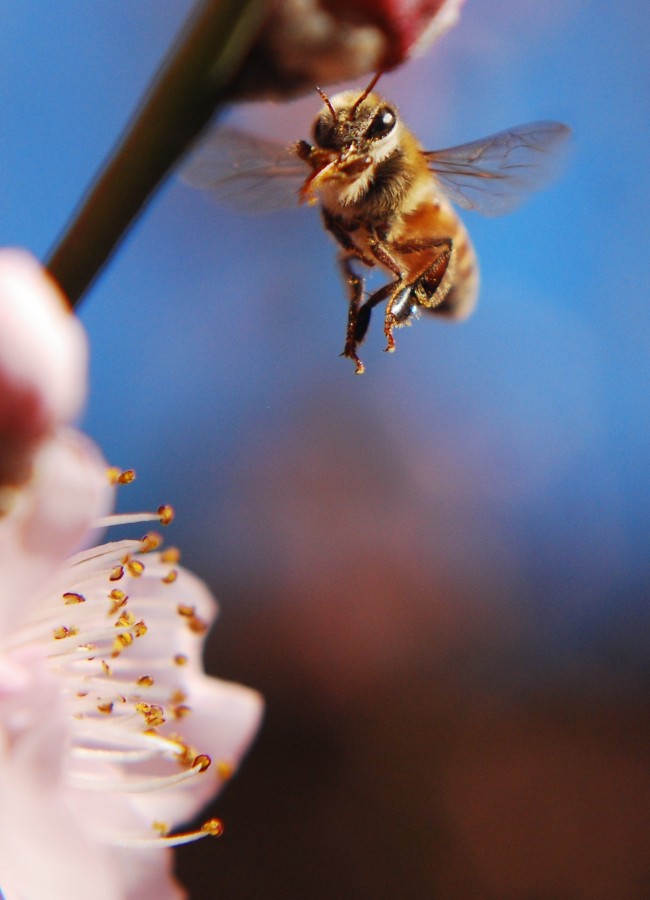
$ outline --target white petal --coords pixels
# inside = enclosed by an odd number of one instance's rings
[[[106,849],[89,840],[79,822],[67,806],[66,789],[61,777],[61,764],[67,748],[67,725],[60,698],[60,687],[48,674],[41,658],[14,659],[15,666],[23,665],[22,691],[18,694],[6,693],[0,704],[0,720],[3,738],[0,754],[0,882],[7,898],[15,897],[24,900],[50,900],[54,897],[64,897],[68,900],[86,900],[91,884],[93,900],[120,900],[111,871],[110,855]]]
[[[34,258],[21,250],[0,250],[0,383],[4,392],[10,386],[27,388],[35,392],[40,412],[50,426],[69,421],[78,413],[85,398],[87,374],[87,342],[82,326],[71,313],[62,295]],[[6,407],[7,397],[4,393],[2,408]]]
[[[185,741],[211,757],[212,765],[201,775],[169,791],[132,795],[131,802],[139,811],[145,821],[166,821],[175,828],[193,818],[224,786],[227,780],[221,777],[222,764],[226,764],[234,774],[257,732],[263,714],[263,700],[257,692],[241,685],[206,676],[196,676],[189,685],[188,700],[192,713],[176,724],[175,730],[180,730]]]
[[[110,493],[107,486],[106,465],[94,445],[80,433],[67,429],[59,429],[56,436],[46,442],[37,452],[32,480],[21,490],[10,513],[0,520],[0,635],[8,635],[32,614],[29,603],[37,600],[37,589],[67,556],[74,551],[87,534],[95,516],[104,509]]]

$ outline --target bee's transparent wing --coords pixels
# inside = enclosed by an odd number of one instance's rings
[[[557,151],[570,135],[570,128],[560,123],[549,121],[540,121],[519,126],[458,147],[425,153],[430,169],[447,195],[461,207],[476,210],[487,215],[499,215],[510,211],[522,201],[526,195],[547,185],[557,173],[559,157]]]
[[[207,138],[200,142],[196,150],[181,170],[181,177],[187,184],[210,192],[220,200],[240,210],[259,212],[298,206],[298,192],[306,176],[305,165],[291,153],[291,147],[277,142],[266,140],[237,129],[226,127],[217,127]]]

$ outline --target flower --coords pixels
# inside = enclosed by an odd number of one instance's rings
[[[178,565],[178,552],[162,549],[160,537],[155,534],[74,551],[99,526],[156,520],[166,525],[172,518],[169,507],[133,516],[104,516],[113,494],[100,453],[84,436],[61,423],[77,403],[62,389],[48,397],[28,371],[23,379],[4,379],[18,391],[30,382],[34,400],[23,417],[27,422],[34,411],[48,410],[39,440],[22,441],[27,464],[14,468],[30,475],[11,487],[11,500],[0,523],[0,890],[6,900],[147,898],[183,897],[171,873],[171,848],[175,843],[221,832],[221,823],[212,819],[190,834],[172,834],[172,829],[195,815],[233,773],[258,727],[262,701],[254,691],[204,675],[200,661],[203,642],[217,608],[205,584]],[[41,317],[38,312],[61,303],[50,283],[24,258],[0,252],[0,319],[19,293],[36,342],[44,321],[54,344],[66,339],[72,318]],[[78,374],[80,355],[62,352],[53,370],[73,360]],[[132,473],[110,471],[110,482],[118,484],[132,480]],[[0,352],[0,378],[17,367]],[[20,399],[12,395],[2,408],[19,409]],[[74,325],[71,344],[84,338]],[[29,337],[17,328],[18,337],[27,345]]]
[[[22,483],[29,477],[31,456],[35,449],[59,423],[71,420],[79,411],[85,396],[87,348],[82,326],[69,312],[67,304],[32,257],[20,250],[1,250],[0,255],[0,402],[0,488]]]
[[[423,49],[456,23],[465,0],[317,0],[283,0],[275,4],[266,24],[230,90],[231,99],[254,99],[283,97],[329,84],[352,79],[365,74],[392,69]]]

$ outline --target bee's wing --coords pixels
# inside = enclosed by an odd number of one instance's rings
[[[268,211],[296,206],[298,202],[298,192],[305,178],[305,165],[291,153],[291,148],[278,142],[266,140],[237,129],[226,127],[218,127],[202,142],[181,171],[181,177],[189,185],[211,192],[219,199],[240,210],[247,211]]]
[[[568,138],[571,129],[559,122],[540,121],[519,126],[461,146],[425,153],[431,171],[449,197],[460,206],[479,211],[487,215],[498,215],[512,210],[530,192],[541,188],[550,182],[557,172],[558,154],[554,153]]]

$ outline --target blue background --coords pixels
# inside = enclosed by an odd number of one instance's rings
[[[269,699],[268,723],[243,774],[215,809],[236,824],[218,857],[184,856],[183,878],[197,878],[194,896],[330,897],[335,884],[352,896],[530,896],[539,869],[550,879],[540,896],[637,896],[647,847],[625,852],[650,792],[646,779],[629,773],[629,792],[618,782],[610,802],[625,806],[600,854],[587,798],[596,795],[607,820],[612,773],[626,785],[628,753],[615,738],[602,748],[602,728],[627,743],[648,699],[649,25],[644,5],[585,2],[468,2],[460,24],[422,58],[383,78],[381,87],[428,148],[460,143],[533,118],[567,121],[575,133],[565,174],[553,188],[503,220],[464,215],[481,260],[482,293],[476,314],[465,325],[449,326],[427,319],[397,333],[397,353],[383,354],[378,321],[363,349],[367,373],[360,379],[340,356],[347,314],[333,246],[308,208],[251,218],[221,207],[172,178],[162,189],[87,297],[81,312],[92,346],[90,398],[83,422],[111,463],[137,469],[139,480],[121,491],[121,508],[154,507],[171,501],[178,512],[170,538],[183,549],[185,563],[208,580],[222,603],[222,624],[210,640],[209,666],[215,672],[262,688]],[[0,244],[24,245],[43,259],[134,108],[191,4],[2,1],[0,8]],[[567,744],[563,723],[590,709],[589,727],[572,732],[569,750],[554,787],[523,805],[548,832],[507,854],[518,828],[498,805],[505,788],[487,792],[485,827],[459,793],[468,769],[454,769],[460,723],[488,722],[490,739],[498,746],[507,721],[519,734],[556,734],[541,755],[542,766]],[[306,137],[319,100],[238,109],[233,118],[252,130],[284,140]],[[587,754],[603,753],[603,771],[573,797],[569,789]],[[561,866],[551,847],[558,821],[577,823],[562,845],[585,863]],[[377,823],[399,811],[397,854],[386,853]],[[531,763],[516,741],[505,757],[520,758],[526,783],[536,784],[540,761]],[[479,783],[490,782],[489,752],[473,762]],[[591,882],[594,854],[603,864],[599,882]],[[612,709],[629,708],[629,718],[612,723]],[[503,839],[487,840],[497,819]],[[297,789],[306,799],[281,805]]]

